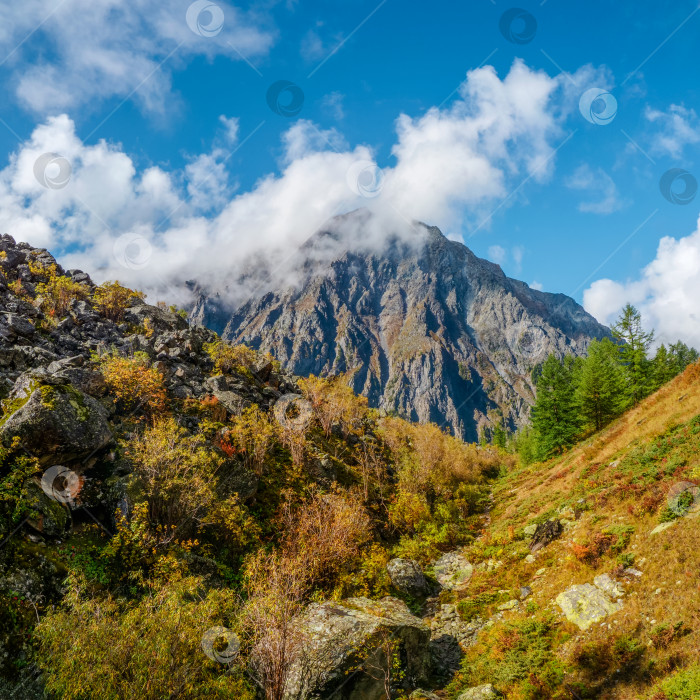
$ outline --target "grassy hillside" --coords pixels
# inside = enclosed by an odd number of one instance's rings
[[[694,365],[600,432],[559,458],[513,470],[494,485],[492,510],[482,536],[468,549],[474,561],[496,560],[504,565],[473,579],[468,594],[461,602],[461,611],[489,613],[524,586],[532,588],[532,595],[513,612],[505,612],[469,651],[454,689],[490,681],[510,698],[648,698],[673,700],[700,697],[700,499],[687,483],[700,484],[700,364]],[[564,618],[555,598],[571,585],[589,583],[605,572],[623,584],[622,609],[584,631]],[[551,518],[563,519],[562,536],[532,555],[523,529]],[[666,530],[651,534],[660,523],[669,523]]]

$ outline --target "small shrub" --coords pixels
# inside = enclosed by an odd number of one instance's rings
[[[249,374],[255,364],[257,359],[257,355],[254,350],[244,345],[231,345],[221,340],[210,343],[204,344],[204,349],[214,363],[214,369],[217,374],[225,374],[235,372]]]
[[[132,290],[123,286],[117,281],[107,281],[95,289],[93,295],[97,311],[104,317],[116,323],[122,322],[126,310],[133,299],[145,299],[144,293]]]
[[[150,359],[143,353],[136,353],[132,359],[116,354],[100,358],[100,368],[107,384],[122,409],[126,411],[133,411],[140,409],[150,416],[154,416],[165,411],[167,394],[163,377],[160,371],[150,365]]]
[[[245,463],[259,475],[263,473],[264,464],[269,451],[275,443],[278,436],[277,424],[270,420],[269,415],[256,406],[250,406],[243,411],[241,415],[234,418],[231,427],[226,434],[230,442],[235,445],[243,456]]]
[[[223,673],[220,665],[206,658],[201,648],[202,636],[211,627],[227,623],[235,608],[233,592],[225,589],[204,590],[201,579],[189,577],[159,585],[151,583],[148,594],[131,606],[110,596],[91,592],[84,578],[74,575],[68,579],[67,591],[62,606],[46,614],[35,630],[41,651],[39,660],[49,692],[67,700],[84,700],[89,697],[155,700],[165,697],[201,700],[232,698],[253,700],[254,694],[240,677]]]
[[[158,420],[141,435],[136,436],[124,444],[125,452],[134,465],[134,470],[144,487],[145,496],[149,506],[149,518],[151,523],[163,526],[162,536],[165,541],[171,541],[175,536],[182,537],[200,523],[204,514],[213,505],[215,497],[213,479],[222,461],[208,446],[202,435],[190,436],[170,418],[163,418]]]
[[[66,315],[71,303],[75,300],[85,300],[89,298],[89,290],[85,285],[75,282],[67,276],[59,275],[55,265],[41,268],[34,268],[34,272],[40,272],[45,281],[36,284],[36,295],[41,298],[41,309],[51,318],[60,318]]]
[[[660,683],[657,687],[659,692],[653,696],[653,700],[696,700],[700,695],[700,665],[696,664],[676,672],[671,676]]]

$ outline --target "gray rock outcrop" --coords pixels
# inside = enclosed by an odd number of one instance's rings
[[[412,615],[405,603],[387,596],[378,602],[364,598],[351,598],[338,603],[332,602],[310,605],[299,623],[307,639],[303,651],[292,665],[286,698],[309,697],[332,697],[338,700],[381,700],[385,698],[383,670],[386,664],[384,650],[388,642],[401,661],[406,688],[414,688],[425,682],[430,672],[430,660],[428,648],[430,632],[424,621]]]

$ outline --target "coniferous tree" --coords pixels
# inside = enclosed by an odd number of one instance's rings
[[[700,356],[695,348],[689,347],[679,339],[676,343],[669,346],[669,352],[676,374],[680,373],[690,364],[697,362]]]
[[[676,360],[671,353],[670,354],[663,343],[658,349],[652,361],[652,390],[656,390],[679,373]]]
[[[638,403],[644,396],[648,394],[651,386],[651,364],[647,357],[647,352],[653,340],[654,332],[647,332],[642,328],[641,315],[635,307],[628,303],[623,310],[619,319],[611,328],[613,337],[621,343],[619,350],[621,360],[625,368],[629,395],[634,404]]]
[[[542,366],[537,382],[537,396],[532,411],[532,423],[537,435],[537,451],[539,457],[545,458],[564,449],[574,443],[580,427],[580,423],[576,402],[576,374],[577,364],[573,358],[569,356],[562,361],[558,360],[554,355],[550,355]]]
[[[577,396],[582,417],[598,431],[625,408],[625,377],[618,361],[618,347],[606,337],[600,341],[593,340],[588,349],[588,355],[582,364],[577,389]]]

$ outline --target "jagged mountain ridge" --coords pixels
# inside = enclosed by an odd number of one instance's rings
[[[550,354],[584,353],[590,340],[610,333],[570,297],[537,291],[522,282],[506,276],[498,265],[477,257],[463,244],[448,240],[435,226],[415,225],[413,239],[389,235],[383,248],[364,242],[347,243],[347,237],[337,231],[353,226],[356,232],[371,223],[369,212],[360,211],[334,219],[303,246],[297,284],[286,284],[239,304],[223,330],[224,338],[270,352],[294,373],[324,375],[353,371],[352,389],[367,396],[371,404],[414,420],[429,421],[452,427],[457,435],[476,441],[483,429],[503,422],[512,429],[525,423],[535,394],[530,371]],[[203,297],[193,313],[201,322],[213,302]],[[313,255],[322,248],[324,255]]]

